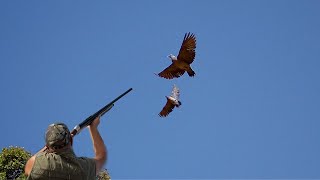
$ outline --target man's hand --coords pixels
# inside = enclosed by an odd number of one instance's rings
[[[100,123],[100,118],[101,116],[100,115],[96,117],[89,126],[91,128],[97,128]]]

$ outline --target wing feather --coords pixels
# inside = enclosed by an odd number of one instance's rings
[[[167,97],[167,101],[165,105],[159,114],[160,117],[165,117],[169,115],[169,112],[170,114],[173,110],[175,106]]]
[[[158,74],[158,76],[168,79],[169,79],[177,78],[181,76],[185,73],[185,71],[177,67],[172,63],[171,65]]]
[[[172,91],[171,96],[172,97],[178,101],[179,101],[180,91],[178,87],[174,84],[173,87]]]
[[[177,59],[185,62],[189,64],[191,64],[194,60],[196,53],[195,51],[196,47],[196,38],[194,34],[189,32],[190,33],[186,33],[183,40],[179,53],[177,57]]]

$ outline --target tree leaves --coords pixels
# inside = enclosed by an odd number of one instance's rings
[[[25,150],[24,148],[16,146],[11,146],[7,148],[3,148],[1,153],[0,154],[0,178],[6,177],[4,178],[9,179],[14,179],[20,176],[20,174],[24,171],[24,167],[27,161],[31,156],[31,153]]]

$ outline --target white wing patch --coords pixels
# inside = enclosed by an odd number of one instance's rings
[[[179,101],[180,93],[180,91],[178,87],[177,87],[174,83],[172,92],[171,97],[173,98],[177,101]]]

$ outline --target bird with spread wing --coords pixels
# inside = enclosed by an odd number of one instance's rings
[[[171,113],[173,111],[174,107],[178,107],[182,104],[181,103],[179,100],[180,92],[179,88],[175,85],[174,84],[172,92],[170,96],[166,96],[167,101],[165,105],[159,114],[160,117],[165,117],[169,115],[169,113]]]
[[[167,57],[171,58],[172,64],[163,70],[162,72],[158,73],[158,76],[168,79],[178,78],[184,74],[186,71],[190,77],[193,77],[195,74],[190,65],[194,60],[196,53],[195,51],[196,47],[196,38],[194,34],[189,32],[185,34],[179,53],[177,57],[171,54]]]

